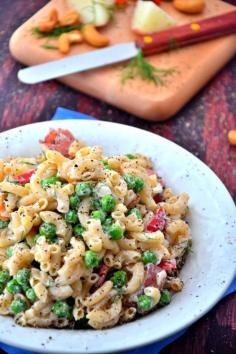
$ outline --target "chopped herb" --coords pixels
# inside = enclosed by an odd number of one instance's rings
[[[81,30],[81,25],[72,25],[74,26],[69,26],[57,27],[51,31],[49,32],[44,32],[40,31],[38,27],[34,27],[32,30],[32,34],[37,35],[41,37],[59,37],[61,34],[70,32],[74,30]]]
[[[132,59],[128,65],[124,67],[122,77],[122,84],[126,83],[127,80],[130,80],[139,77],[143,80],[148,81],[153,83],[157,86],[161,86],[165,84],[164,78],[171,75],[177,71],[174,68],[168,69],[157,68],[155,67],[147,61],[144,57],[141,49],[140,48],[136,57]]]
[[[52,50],[58,50],[58,47],[56,46],[54,46],[46,43],[41,46],[41,47],[45,49]]]

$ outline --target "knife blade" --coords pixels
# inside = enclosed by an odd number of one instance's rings
[[[109,47],[89,52],[85,54],[70,56],[66,58],[49,62],[24,69],[20,70],[18,73],[18,79],[22,82],[28,84],[34,84],[56,78],[75,73],[81,72],[86,70],[93,69],[115,63],[121,62],[136,56],[138,52],[138,48],[136,47],[134,42],[129,42],[131,43],[126,43],[114,45]]]
[[[165,31],[139,37],[135,42],[131,42],[113,45],[102,49],[96,50],[83,54],[72,56],[62,59],[53,61],[23,69],[18,72],[18,79],[22,82],[28,84],[34,84],[76,73],[101,67],[121,62],[132,58],[136,56],[140,48],[143,52],[145,56],[189,45],[230,34],[236,33],[236,10],[232,12],[206,19],[197,21],[171,28]]]

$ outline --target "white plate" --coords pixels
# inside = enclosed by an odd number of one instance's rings
[[[84,140],[91,145],[103,145],[107,154],[113,154],[139,152],[149,155],[153,160],[157,170],[169,186],[176,192],[186,191],[190,196],[190,214],[189,218],[193,240],[193,254],[190,254],[181,273],[185,286],[182,292],[175,295],[170,305],[134,322],[103,331],[86,330],[82,331],[23,328],[15,325],[10,318],[1,317],[0,324],[0,340],[11,345],[33,351],[39,352],[71,354],[92,353],[109,353],[129,349],[162,339],[190,325],[208,311],[222,296],[231,282],[235,274],[236,237],[236,213],[235,206],[225,187],[212,171],[198,159],[191,154],[175,144],[154,134],[127,126],[105,122],[68,120],[64,121],[39,123],[18,128],[0,134],[0,156],[13,155],[18,156],[22,155],[33,156],[41,151],[37,141],[47,134],[49,127],[61,127],[71,130],[76,137]]]

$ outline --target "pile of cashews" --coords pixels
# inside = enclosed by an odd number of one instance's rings
[[[61,54],[68,54],[70,50],[72,44],[77,44],[82,42],[83,40],[89,44],[95,47],[103,47],[109,45],[109,39],[97,31],[96,27],[91,24],[86,24],[82,26],[81,31],[77,30],[73,30],[67,33],[63,33],[59,36],[58,43],[58,48]],[[80,16],[78,12],[72,10],[66,13],[63,17],[59,18],[58,11],[53,8],[50,12],[47,20],[43,22],[39,23],[38,28],[42,33],[47,33],[52,31],[57,28],[67,26],[74,26],[80,24]]]
[[[90,24],[86,24],[82,26],[81,31],[77,30],[73,30],[69,32],[61,34],[58,41],[58,48],[61,54],[68,54],[70,50],[71,45],[81,43],[83,40],[94,47],[103,47],[109,45],[109,38],[103,35],[98,31],[94,25]],[[40,23],[38,27],[41,32],[46,33],[51,31],[61,26],[71,26],[80,24],[80,16],[78,12],[74,10],[71,10],[64,15],[63,17],[59,18],[58,11],[53,8],[50,12],[47,20]],[[197,14],[202,12],[204,8],[205,4],[205,0],[173,0],[173,4],[175,8],[179,11],[189,14]]]

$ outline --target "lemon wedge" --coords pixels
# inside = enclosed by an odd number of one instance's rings
[[[151,1],[144,1],[138,0],[134,13],[132,23],[132,30],[139,33],[144,34],[157,32],[168,28],[176,24],[175,18],[173,18],[158,6]]]

